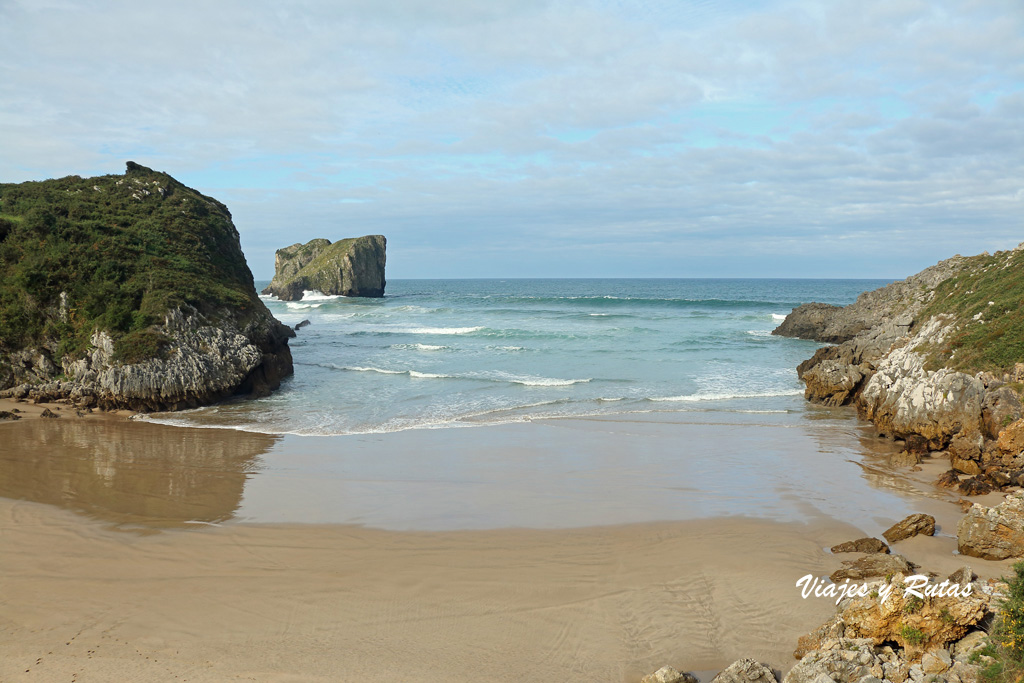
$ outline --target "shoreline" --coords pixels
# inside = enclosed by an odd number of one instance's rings
[[[0,626],[9,653],[0,662],[0,679],[29,681],[80,673],[105,678],[220,680],[247,675],[263,680],[367,679],[468,680],[484,666],[500,680],[583,679],[632,682],[666,664],[698,673],[705,682],[736,659],[753,656],[783,673],[793,666],[795,642],[835,613],[831,600],[801,598],[796,582],[803,574],[826,575],[856,555],[832,555],[830,545],[879,532],[900,517],[887,512],[845,521],[821,512],[821,493],[794,482],[802,522],[724,514],[685,520],[582,525],[568,528],[390,529],[355,524],[257,522],[237,516],[262,479],[269,494],[302,493],[306,507],[323,502],[294,471],[304,458],[322,462],[303,448],[318,442],[333,461],[343,454],[328,447],[341,442],[379,454],[382,439],[365,437],[272,437],[231,430],[179,428],[116,419],[19,422],[13,432],[70,433],[90,445],[103,440],[109,447],[98,460],[89,448],[62,470],[52,454],[73,448],[51,440],[46,446],[50,499],[27,503],[0,497],[0,530],[10,548],[0,559],[11,597],[0,608]],[[809,407],[809,421],[772,430],[787,448],[801,430],[819,434],[806,463],[842,469],[846,489],[887,491],[905,498],[908,508],[937,516],[937,536],[912,538],[893,548],[929,570],[947,574],[966,563],[954,554],[957,507],[951,495],[887,464],[891,443],[871,439],[851,415],[844,430],[828,420],[834,411]],[[429,435],[453,454],[483,451],[496,440],[506,447],[493,457],[523,459],[531,448],[548,455],[568,440],[621,448],[607,430],[618,429],[635,445],[662,443],[670,452],[681,435],[698,444],[694,424],[568,420],[474,429],[392,434],[387,440],[393,455]],[[69,477],[87,477],[77,488],[105,496],[77,508],[61,496]],[[863,442],[847,446],[865,456],[853,464],[834,452],[851,434],[865,434]],[[967,561],[983,579],[1000,575],[1010,563]],[[272,475],[252,465],[286,457],[291,468]],[[754,422],[748,442],[767,449],[763,425]],[[14,484],[47,480],[38,467],[20,479],[5,477]],[[386,508],[407,494],[384,498],[371,488],[368,497]],[[730,462],[725,454],[710,450],[709,467]],[[557,480],[544,493],[565,494],[567,484]],[[800,454],[785,451],[792,468],[801,467]],[[502,500],[480,496],[486,508],[500,507]],[[148,446],[167,459],[148,460]],[[508,439],[516,431],[525,451]],[[849,485],[855,471],[863,489]],[[721,434],[722,423],[705,427]],[[166,498],[175,489],[185,498]]]

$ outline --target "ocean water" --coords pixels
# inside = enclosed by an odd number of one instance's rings
[[[412,429],[465,427],[561,417],[682,412],[780,413],[800,409],[802,388],[793,369],[819,346],[813,342],[772,337],[770,333],[794,307],[809,300],[847,305],[861,293],[888,282],[872,280],[610,279],[392,280],[383,299],[344,298],[308,293],[300,303],[263,299],[276,318],[292,326],[310,320],[291,343],[296,373],[272,396],[255,401],[230,401],[216,406],[150,418],[156,422],[281,434],[324,435],[385,433]]]

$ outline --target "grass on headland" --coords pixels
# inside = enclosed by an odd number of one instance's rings
[[[186,303],[207,314],[228,307],[245,312],[253,307],[252,276],[242,256],[229,210],[221,203],[182,185],[168,175],[130,163],[127,174],[85,179],[75,176],[54,180],[0,185],[0,352],[49,344],[56,362],[66,355],[77,357],[89,347],[89,338],[95,329],[105,330],[115,339],[115,356],[128,362],[161,355],[167,340],[149,327],[162,321],[166,312]]]
[[[929,357],[928,369],[947,367],[969,373],[980,371],[1000,372],[1011,368],[1018,362],[1024,362],[1024,250],[972,257],[970,265],[938,286],[932,301],[918,316],[922,321],[936,315],[952,316],[960,328],[937,347],[922,349]]]

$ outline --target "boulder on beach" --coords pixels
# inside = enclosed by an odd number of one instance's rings
[[[761,663],[749,658],[744,658],[733,663],[712,679],[712,683],[778,683],[774,674],[770,668]]]
[[[934,516],[918,513],[909,516],[892,526],[883,533],[884,538],[890,543],[894,543],[921,534],[930,536],[934,535],[936,522]]]
[[[874,538],[862,538],[854,541],[845,542],[831,547],[831,553],[837,553],[858,552],[865,553],[884,553],[888,554],[890,550],[889,546],[881,540]]]
[[[647,675],[642,678],[640,683],[697,683],[698,679],[690,673],[682,673],[670,666],[665,666],[652,673]]]
[[[908,573],[912,571],[914,566],[903,555],[878,553],[864,556],[856,560],[845,560],[842,567],[831,574],[830,579],[837,583],[845,579],[855,580],[885,576],[900,573]]]
[[[985,507],[975,503],[960,521],[957,528],[958,550],[961,554],[988,560],[1001,560],[1016,557],[1024,557],[1024,491],[1018,491],[1007,496],[1003,502],[993,507]]]

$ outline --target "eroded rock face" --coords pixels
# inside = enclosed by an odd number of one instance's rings
[[[918,312],[932,299],[934,287],[958,272],[968,260],[958,255],[928,268],[906,279],[860,295],[855,303],[845,307],[839,307],[817,303],[805,304],[796,308],[773,333],[780,336],[795,337],[839,344],[853,339],[868,330],[872,331],[887,323],[892,327],[883,336],[895,338],[907,335]]]
[[[811,368],[801,376],[805,384],[805,398],[810,401],[828,406],[838,406],[845,405],[851,401],[855,391],[860,385],[865,376],[858,366],[850,365],[837,360],[826,360]]]
[[[845,637],[866,638],[876,645],[896,641],[914,659],[925,652],[935,650],[961,638],[985,617],[989,604],[989,597],[979,590],[972,590],[970,595],[926,596],[922,598],[907,592],[907,578],[902,574],[896,574],[891,581],[892,589],[887,598],[880,591],[868,596],[855,598],[842,611],[841,618],[845,626]]]
[[[1018,396],[1012,389],[1004,386],[989,391],[985,398],[982,411],[982,422],[985,436],[991,439],[997,439],[1004,428],[1024,417],[1024,409]]]
[[[30,192],[40,207],[64,207],[50,227],[68,241],[68,263],[49,262],[44,284],[29,293],[17,277],[8,277],[1,283],[8,297],[36,299],[35,314],[47,324],[17,344],[6,343],[0,355],[0,395],[27,398],[42,402],[66,398],[80,405],[152,411],[200,406],[236,394],[265,395],[293,370],[287,339],[295,333],[274,319],[256,292],[229,209],[218,201],[186,187],[168,175],[128,161],[125,175],[83,179],[75,177],[20,185],[17,192]],[[121,225],[98,241],[94,232],[96,225]]]
[[[965,517],[960,520],[957,531],[958,549],[961,554],[991,560],[1000,560],[1015,557],[1024,557],[1024,492],[1016,492],[1007,496],[1003,502],[993,507],[986,507],[976,504],[969,509]]]
[[[108,409],[123,408],[144,412],[190,408],[211,403],[239,393],[262,397],[277,388],[283,379],[292,373],[292,359],[286,339],[294,333],[267,313],[254,315],[242,322],[227,312],[216,325],[192,308],[182,307],[167,314],[162,325],[153,328],[169,341],[165,356],[127,363],[116,360],[113,341],[107,333],[98,330],[91,338],[92,348],[85,358],[66,362],[62,370],[69,380],[53,381],[37,385],[22,385],[0,392],[1,396],[49,401],[67,398],[79,405]]]
[[[1024,420],[1016,420],[1007,426],[998,434],[997,447],[1000,452],[1006,455],[1014,456],[1024,452]]]
[[[931,371],[924,369],[925,357],[913,350],[918,345],[940,343],[948,331],[941,320],[932,320],[901,348],[894,349],[878,364],[877,371],[867,382],[860,396],[859,409],[865,418],[872,421],[884,433],[897,438],[920,435],[932,450],[942,450],[955,435],[962,433],[970,434],[980,431],[981,410],[985,395],[985,388],[981,381],[972,376],[946,369]]]
[[[302,299],[304,291],[318,291],[324,294],[357,297],[383,297],[385,288],[386,240],[381,234],[346,239],[333,243],[325,239],[316,239],[304,244],[295,244],[277,251],[275,255],[275,276],[263,293],[273,295],[282,300],[293,301]]]

